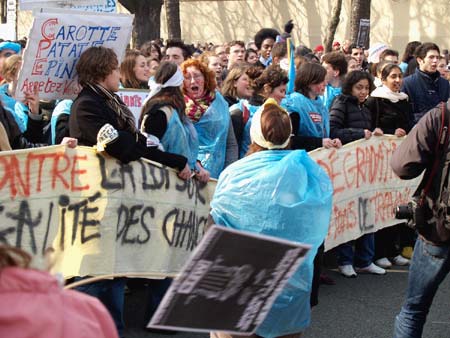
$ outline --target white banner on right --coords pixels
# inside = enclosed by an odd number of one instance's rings
[[[308,154],[323,167],[332,181],[334,189],[332,214],[328,236],[325,242],[325,250],[329,250],[341,244],[358,238],[364,234],[374,232],[380,229],[400,223],[405,221],[394,219],[394,208],[398,205],[407,203],[419,184],[421,177],[411,180],[402,180],[397,177],[390,167],[390,162],[394,151],[403,139],[393,136],[380,136],[365,140],[359,140],[346,145],[340,149],[321,149]]]

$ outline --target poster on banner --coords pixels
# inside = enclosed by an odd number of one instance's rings
[[[211,226],[178,277],[174,280],[150,322],[148,327],[200,332],[220,331],[232,334],[249,335],[255,332],[266,316],[276,298],[288,280],[299,267],[310,248],[309,246],[272,237],[239,231],[219,226]]]
[[[62,8],[69,7],[75,5],[105,5],[108,0],[19,0],[19,6],[20,10],[31,10],[37,8]]]
[[[43,254],[49,250],[53,251],[54,265],[51,272],[60,272],[65,278],[88,275],[94,276],[114,274],[123,275],[173,276],[180,272],[187,258],[202,238],[209,213],[209,203],[215,188],[215,182],[201,183],[195,179],[186,181],[179,179],[174,170],[143,159],[126,164],[98,153],[92,148],[84,147],[70,148],[61,145],[0,153],[0,242],[22,248],[33,256],[38,264],[43,262]]]
[[[119,90],[118,95],[122,100],[128,107],[133,114],[135,118],[137,128],[139,129],[139,120],[141,112],[142,107],[145,100],[149,93],[149,90],[141,89],[129,89],[125,88]]]
[[[124,14],[92,13],[67,10],[51,10],[40,12],[35,15],[27,46],[24,52],[24,58],[20,72],[16,92],[17,99],[23,99],[25,92],[37,89],[39,93],[40,99],[46,100],[61,99],[74,99],[80,90],[76,70],[76,64],[83,51],[92,46],[101,46],[112,48],[116,53],[120,61],[123,57],[127,45],[131,36],[133,16]]]
[[[393,136],[372,137],[368,140],[359,140],[348,144],[339,149],[321,149],[308,154],[321,165],[328,174],[333,184],[334,191],[332,217],[327,238],[325,242],[325,250],[332,249],[338,245],[360,237],[364,234],[374,232],[382,228],[394,225],[402,222],[394,218],[394,207],[400,204],[407,204],[419,184],[421,177],[411,180],[402,180],[395,175],[390,166],[390,162],[394,151],[403,139]]]

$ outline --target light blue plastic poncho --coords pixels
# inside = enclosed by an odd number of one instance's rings
[[[20,131],[23,133],[27,130],[28,116],[28,107],[21,102],[16,100],[8,94],[8,85],[7,83],[0,86],[0,100],[4,108],[7,110],[13,115],[14,119],[18,126]]]
[[[329,111],[332,103],[335,97],[341,94],[342,94],[342,88],[340,87],[334,87],[329,84],[327,84],[324,94],[323,99],[324,105],[327,111]]]
[[[244,127],[244,129],[242,135],[241,143],[239,146],[239,158],[243,158],[247,152],[251,143],[250,133],[251,121],[253,117],[256,112],[261,106],[251,105],[247,100],[243,99],[242,99],[237,103],[235,105],[240,111],[244,111],[244,106],[248,109],[249,113],[249,118]],[[229,109],[232,110],[232,108]]]
[[[330,128],[329,125],[329,113],[325,107],[321,97],[317,97],[317,100],[312,100],[297,92],[287,95],[285,99],[281,102],[281,106],[285,108],[289,113],[296,112],[300,115],[300,122],[298,135],[325,138],[329,137]],[[322,122],[317,118],[316,114],[320,115]]]
[[[56,106],[52,114],[51,121],[50,119],[51,127],[51,140],[52,144],[56,144],[56,124],[58,119],[61,114],[65,114],[70,115],[71,109],[72,103],[73,105],[73,100],[66,99],[59,102]]]
[[[186,121],[182,122],[176,110],[174,110],[167,127],[166,131],[161,139],[161,143],[164,147],[165,151],[185,156],[188,160],[191,170],[195,170],[198,153],[199,143],[196,131],[191,121],[186,117]]]
[[[229,108],[227,103],[221,94],[216,91],[215,98],[209,107],[200,119],[199,121],[193,123],[198,135],[199,145],[199,151],[198,158],[201,162],[204,168],[210,172],[211,178],[218,178],[225,165],[226,149],[227,138],[230,122]]]
[[[331,212],[333,189],[329,178],[322,168],[303,150],[268,150],[258,152],[237,161],[226,168],[220,176],[211,205],[211,214],[216,224],[233,228],[309,244],[313,246],[304,262],[291,278],[274,303],[266,318],[256,331],[258,335],[268,338],[304,331],[310,322],[310,296],[313,272],[313,261],[318,248],[327,235]]]

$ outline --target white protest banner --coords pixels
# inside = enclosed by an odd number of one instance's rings
[[[310,246],[277,238],[235,230],[214,225],[207,232],[178,277],[174,280],[153,317],[148,327],[172,329],[187,331],[204,332],[217,331],[240,335],[251,335],[266,317],[275,299],[280,293],[288,280],[298,269],[309,250]]]
[[[52,10],[36,14],[24,54],[24,60],[20,72],[16,92],[17,99],[24,98],[24,92],[38,89],[40,98],[45,100],[75,98],[79,90],[76,71],[76,64],[82,52],[92,46],[101,46],[112,48],[116,53],[120,61],[123,57],[127,45],[131,36],[133,16],[122,14],[96,13],[82,12],[67,10]]]
[[[143,103],[147,96],[148,96],[149,90],[141,89],[143,90],[134,89],[130,89],[124,88],[126,89],[120,89],[117,93],[122,100],[128,107],[133,114],[135,118],[138,129],[140,129],[138,123],[140,116]]]
[[[392,155],[397,146],[403,140],[393,136],[383,136],[379,137],[373,137],[368,140],[359,140],[346,145],[340,149],[321,149],[308,154],[323,167],[332,181],[334,189],[332,217],[328,236],[325,242],[325,249],[329,250],[338,245],[357,238],[366,233],[374,232],[382,228],[404,222],[394,218],[394,207],[400,204],[405,204],[409,201],[420,181],[420,177],[412,180],[400,180],[393,172],[390,166]]]
[[[70,7],[76,5],[104,5],[107,0],[19,0],[19,6],[20,10],[29,10],[37,8],[57,8]]]
[[[195,179],[184,181],[178,178],[174,170],[142,160],[124,164],[112,158],[97,154],[93,148],[79,147],[72,149],[61,146],[56,146],[5,152],[0,152],[0,243],[10,244],[23,249],[39,260],[49,248],[54,250],[55,263],[52,272],[60,272],[65,277],[89,275],[94,276],[114,274],[129,275],[150,274],[156,276],[173,276],[178,273],[189,255],[199,242],[203,234],[209,212],[209,205],[216,183],[201,184]]]

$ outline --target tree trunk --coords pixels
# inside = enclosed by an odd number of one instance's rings
[[[167,21],[168,35],[168,39],[181,39],[180,15],[180,5],[179,0],[164,0]]]
[[[131,13],[135,15],[134,22],[133,37],[132,35],[133,45],[137,47],[141,46],[145,41],[156,39],[160,37],[160,24],[161,8],[164,0],[119,0],[120,3]]]
[[[370,19],[371,0],[351,0],[351,7],[350,36],[352,43],[357,43],[358,36],[360,25],[360,19]],[[370,41],[370,33],[364,48],[368,48]],[[369,30],[368,34],[371,31]]]
[[[326,32],[326,35],[323,42],[325,49],[326,52],[330,52],[332,49],[332,45],[337,27],[340,21],[340,15],[342,7],[342,0],[335,0],[335,4],[331,12],[331,17],[328,24]]]

